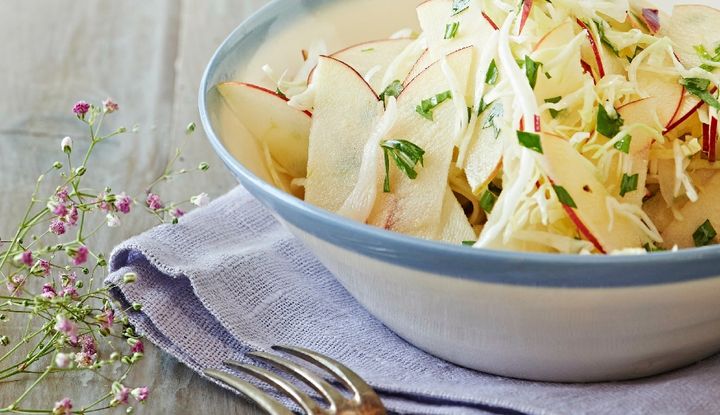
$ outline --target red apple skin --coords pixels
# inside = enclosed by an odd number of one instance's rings
[[[523,7],[521,21],[519,29],[519,31],[521,34],[523,30],[531,12],[534,2],[533,0],[524,0],[523,3]]]
[[[655,35],[659,32],[661,25],[659,11],[656,9],[642,8],[642,17],[645,23],[650,30],[651,34]]]
[[[482,15],[488,22],[494,30],[499,30],[499,27],[483,10]]]
[[[699,100],[699,102],[689,111],[670,123],[665,129],[665,133],[671,132],[685,122],[689,118],[699,110],[705,104],[703,100]],[[718,90],[716,86],[710,90],[710,93],[714,93]],[[679,107],[678,113],[680,109]],[[682,100],[681,103],[682,106]]]
[[[586,31],[587,37],[589,41],[597,62],[598,66],[598,74],[601,79],[605,77],[605,72],[600,53],[598,44],[595,39],[593,34],[590,30],[586,24],[579,19],[576,19],[577,23],[580,27]]]
[[[563,205],[563,208],[571,220],[577,227],[579,232],[590,242],[594,245],[596,249],[603,254],[607,254],[606,250],[602,246],[595,236],[589,230],[578,216],[573,208]]]
[[[226,83],[233,84],[242,86],[258,90],[267,93],[276,97],[286,102],[290,101],[288,98],[281,95],[276,92],[266,88],[253,84],[246,83],[242,82],[231,81]],[[301,112],[305,113],[308,117],[312,117],[312,112],[306,110]]]

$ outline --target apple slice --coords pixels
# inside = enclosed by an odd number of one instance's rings
[[[675,220],[671,207],[667,203],[660,193],[659,193],[643,204],[643,209],[648,215],[661,233]]]
[[[462,207],[456,198],[449,186],[446,191],[442,206],[441,217],[442,222],[440,240],[454,244],[459,244],[465,241],[475,240],[476,236],[474,231],[468,220]]]
[[[458,112],[453,103],[448,100],[434,107],[432,121],[425,118],[416,111],[421,102],[446,92],[451,88],[439,62],[426,70],[407,85],[397,100],[398,112],[397,120],[389,135],[388,139],[405,139],[425,150],[423,167],[418,166],[418,173],[415,180],[411,180],[392,164],[390,172],[390,193],[380,194],[367,223],[402,233],[428,239],[438,239],[442,233],[440,217],[447,188],[448,174],[455,144],[451,138],[463,118],[468,116],[466,111]],[[447,63],[458,81],[460,91],[466,91],[473,55],[472,47],[450,54],[447,58]]]
[[[364,77],[377,93],[381,93],[385,85],[382,85],[383,76],[389,64],[409,46],[413,41],[412,39],[402,38],[400,39],[387,39],[363,43],[346,48],[331,55],[332,57],[349,65]],[[372,70],[375,74],[367,79]]]
[[[669,225],[665,230],[662,235],[665,241],[663,246],[669,249],[676,245],[681,248],[690,248],[695,246],[693,236],[696,231],[706,220],[710,221],[716,230],[720,230],[720,209],[718,209],[720,202],[720,174],[716,173],[705,184],[699,194],[700,198],[696,203],[687,203],[680,211],[683,220],[676,220]]]
[[[477,194],[484,189],[491,180],[498,174],[501,169],[502,159],[504,148],[503,144],[504,140],[500,136],[492,124],[490,117],[495,117],[497,113],[494,106],[498,106],[503,111],[501,102],[492,104],[483,112],[475,125],[474,137],[468,148],[468,155],[465,161],[464,169],[469,183],[473,193]]]
[[[674,45],[674,50],[679,60],[688,68],[693,68],[702,65],[702,61],[695,48],[701,44],[710,54],[714,54],[715,49],[720,45],[720,33],[717,29],[717,23],[720,19],[720,10],[704,5],[675,5],[669,21],[664,27],[662,33],[670,38]]]
[[[592,243],[601,253],[608,253],[618,250],[641,247],[648,239],[638,227],[626,217],[618,214],[611,214],[607,204],[607,199],[611,196],[597,178],[594,166],[574,149],[571,144],[562,138],[547,134],[542,134],[541,139],[543,151],[542,164],[546,173],[557,189],[563,189],[572,200],[576,208],[563,204],[565,211],[577,227],[582,236]],[[609,228],[611,222],[613,226]]]
[[[309,148],[305,200],[317,206],[335,212],[341,207],[356,185],[362,160],[363,149],[376,124],[383,114],[383,105],[373,90],[357,72],[347,64],[333,58],[322,56],[313,75],[313,85],[315,92],[313,120],[309,136]]]
[[[259,86],[240,82],[226,82],[217,86],[219,92],[233,113],[256,139],[267,144],[272,156],[277,162],[282,167],[295,178],[301,178],[306,176],[308,153],[308,141],[311,123],[311,113],[297,110],[287,105],[287,99],[269,90]]]
[[[547,70],[549,77],[543,73],[538,75],[534,90],[539,105],[545,104],[545,100],[560,97],[564,97],[583,88],[585,76],[581,65],[572,65],[562,64]],[[576,36],[574,32],[575,26],[572,22],[566,22],[550,31],[539,41],[534,50],[534,54],[540,62],[546,61],[556,56],[560,49],[567,48],[568,43]],[[578,47],[567,56],[567,62],[581,62],[581,48]],[[562,53],[566,53],[563,49]]]

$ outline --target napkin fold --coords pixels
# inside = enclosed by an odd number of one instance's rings
[[[131,313],[130,319],[138,331],[155,344],[200,374],[207,368],[223,369],[223,360],[233,359],[251,363],[243,354],[257,350],[268,351],[273,344],[302,346],[335,358],[350,367],[379,391],[388,409],[400,413],[445,414],[647,414],[720,414],[720,357],[715,357],[685,369],[652,378],[630,382],[595,384],[553,384],[510,379],[464,369],[423,352],[401,339],[363,309],[305,247],[278,223],[267,209],[239,187],[209,205],[186,216],[176,225],[159,226],[117,247],[111,258],[111,274],[106,283],[115,285],[112,294],[126,306],[134,302],[142,304],[142,311]],[[135,284],[120,284],[126,272],[134,272],[139,276]]]

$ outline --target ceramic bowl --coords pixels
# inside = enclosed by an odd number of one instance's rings
[[[357,0],[342,2],[303,0],[278,0],[269,4],[237,28],[220,47],[209,64],[200,88],[199,104],[203,126],[214,149],[238,180],[301,240],[364,307],[404,339],[431,354],[466,367],[504,376],[545,381],[581,382],[615,380],[644,377],[687,365],[720,351],[720,246],[640,256],[574,256],[491,251],[421,240],[356,223],[320,209],[283,192],[268,183],[260,151],[243,128],[221,118],[214,85],[237,77],[244,70],[244,80],[260,80],[259,66],[264,53],[278,65],[292,57],[316,35],[325,35],[340,43],[387,36],[390,27],[370,27],[357,40],[343,30],[364,21],[383,23],[382,15],[372,7],[357,7],[349,17],[334,16],[329,22],[323,8],[380,0]],[[315,33],[299,30],[295,34],[287,27],[300,18],[312,19]],[[413,2],[408,1],[411,20]],[[275,35],[284,29],[289,35]],[[251,63],[258,66],[245,71]]]

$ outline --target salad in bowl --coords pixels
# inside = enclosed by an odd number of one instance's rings
[[[716,244],[720,220],[720,177],[717,160],[720,33],[711,28],[720,18],[720,10],[698,5],[680,5],[667,15],[652,4],[639,1],[583,1],[428,0],[417,7],[420,31],[401,30],[387,39],[370,41],[329,52],[321,41],[301,52],[305,64],[294,74],[267,66],[263,68],[274,88],[233,81],[216,85],[225,102],[262,147],[274,185],[314,205],[359,222],[416,237],[479,248],[569,254],[638,254]]]

